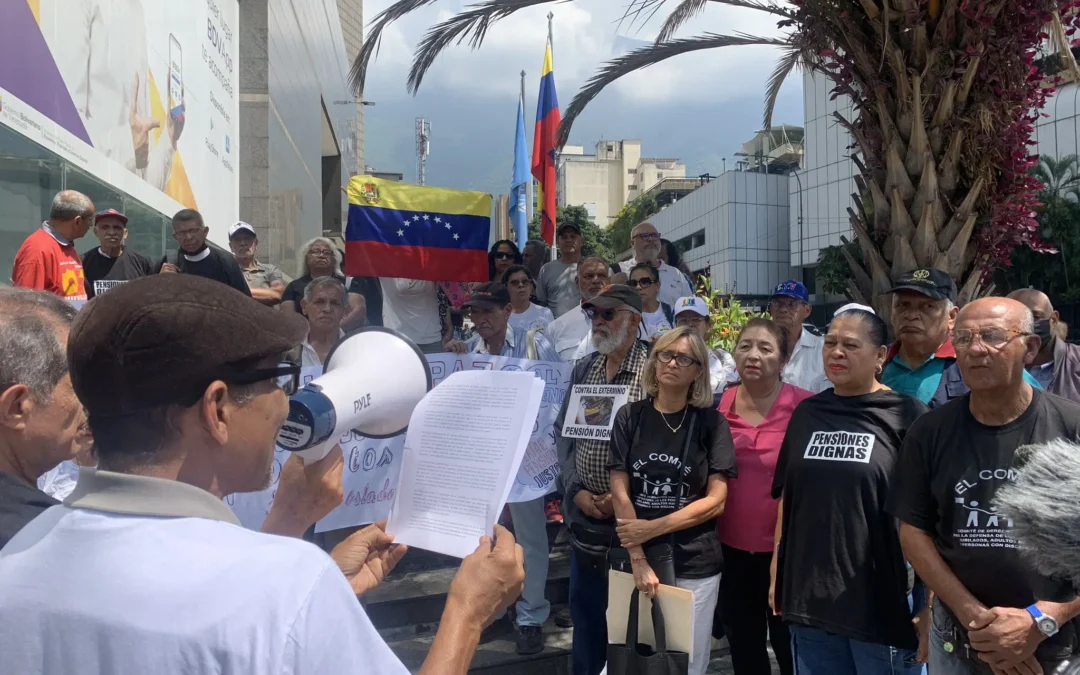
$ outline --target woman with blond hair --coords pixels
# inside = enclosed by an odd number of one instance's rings
[[[713,395],[709,379],[708,350],[694,330],[680,326],[659,336],[641,377],[648,398],[622,406],[615,418],[610,446],[611,490],[619,539],[628,556],[637,588],[654,598],[660,584],[675,585],[694,592],[694,623],[693,650],[690,657],[690,675],[704,674],[709,662],[712,618],[718,594],[722,557],[715,520],[724,511],[728,478],[736,477],[734,444],[727,421],[712,407]]]

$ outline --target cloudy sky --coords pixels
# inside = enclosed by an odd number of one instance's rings
[[[555,12],[553,58],[560,105],[564,110],[582,84],[603,62],[654,38],[661,22],[657,19],[643,26],[618,25],[628,0],[552,3],[520,12],[494,25],[478,52],[461,45],[447,49],[428,73],[416,97],[405,93],[406,74],[415,46],[428,27],[453,15],[471,0],[442,0],[407,17],[384,32],[381,50],[370,71],[364,98],[377,104],[365,109],[366,163],[380,170],[404,172],[406,180],[415,180],[414,119],[422,115],[432,123],[431,152],[428,162],[428,184],[500,193],[509,191],[520,70],[526,70],[526,123],[530,144],[549,10]],[[738,47],[685,54],[621,79],[592,102],[575,125],[569,142],[592,147],[598,140],[641,139],[643,156],[682,158],[690,175],[721,172],[724,158],[733,166],[733,155],[761,126],[765,84],[775,64],[776,51],[767,47]],[[708,3],[707,9],[679,32],[680,37],[707,32],[777,35],[776,17],[759,12]],[[803,124],[801,76],[793,76],[781,93],[773,123]],[[392,2],[387,0],[367,0],[364,9],[367,22]],[[677,3],[669,0],[658,16]]]

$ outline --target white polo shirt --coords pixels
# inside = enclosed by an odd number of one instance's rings
[[[339,568],[326,553],[306,541],[246,531],[224,503],[198,488],[172,481],[83,469],[78,486],[63,506],[52,507],[26,526],[0,552],[0,672],[24,675],[190,675],[194,673],[234,673],[268,675],[409,673],[376,632]]]
[[[831,388],[832,384],[825,375],[822,353],[824,337],[815,335],[802,328],[799,339],[788,362],[781,373],[783,381],[815,393]]]
[[[552,321],[543,331],[564,362],[573,362],[575,353],[583,338],[587,336],[590,331],[591,325],[583,310],[579,307],[567,312]]]
[[[674,306],[679,298],[695,295],[688,279],[680,270],[661,261],[657,270],[660,281],[660,289],[658,295],[658,301]],[[622,272],[629,275],[630,271],[637,263],[636,257],[619,264]]]

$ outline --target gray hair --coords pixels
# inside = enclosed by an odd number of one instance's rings
[[[334,259],[334,265],[336,270],[341,271],[343,262],[341,255],[337,247],[330,239],[323,237],[316,237],[304,243],[299,252],[298,265],[297,269],[302,270],[304,275],[311,274],[307,262],[307,255],[311,248],[317,243],[321,243],[329,247],[332,252]]]
[[[37,403],[48,403],[56,385],[68,371],[65,345],[59,342],[56,334],[58,328],[70,326],[77,311],[72,305],[52,294],[27,289],[0,287],[0,393],[18,384],[25,385]]]
[[[342,293],[342,298],[345,299],[346,291],[344,284],[337,278],[332,276],[314,278],[305,288],[303,295],[303,299],[310,303],[316,290],[324,286],[331,286],[339,289]]]
[[[61,222],[71,221],[77,217],[90,218],[93,214],[93,204],[89,197],[79,192],[72,190],[64,190],[56,194],[53,199],[51,205],[49,219]]]
[[[547,243],[542,240],[534,239],[535,240],[530,240],[526,243],[525,248],[529,248],[538,249],[544,254],[550,255],[550,249]]]

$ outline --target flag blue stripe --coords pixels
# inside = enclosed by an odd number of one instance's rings
[[[370,241],[393,245],[487,251],[490,232],[490,217],[416,212],[350,204],[345,237],[346,241]]]
[[[531,179],[524,118],[523,100],[519,99],[515,139],[514,162],[509,204],[509,218],[514,227],[515,235],[519,249],[523,249],[527,240],[526,188],[527,182]]]
[[[554,72],[549,72],[541,78],[537,109],[537,122],[543,119],[552,111],[558,109],[559,106],[554,79]]]

